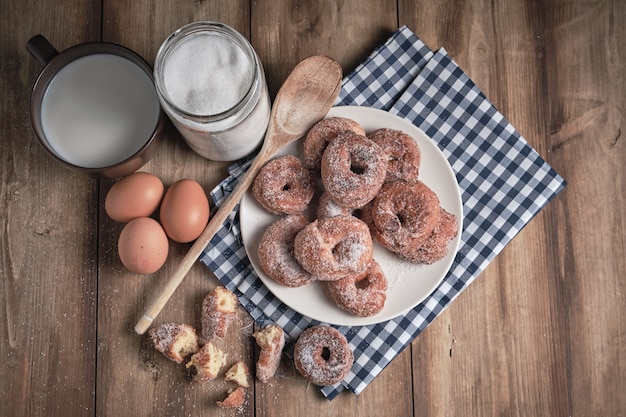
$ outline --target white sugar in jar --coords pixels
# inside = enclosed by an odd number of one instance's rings
[[[182,27],[167,38],[158,51],[154,67],[154,77],[162,107],[187,143],[195,152],[208,159],[219,161],[233,161],[248,155],[258,148],[262,141],[268,124],[271,106],[264,71],[257,55],[248,41],[238,32],[226,25],[214,22],[195,22]]]

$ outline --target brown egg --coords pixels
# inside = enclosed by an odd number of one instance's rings
[[[161,180],[155,175],[145,172],[136,172],[125,177],[113,184],[107,194],[105,200],[105,211],[110,218],[116,221],[124,223],[138,217],[145,217],[149,216],[156,211],[163,196],[164,192],[164,186]]]
[[[142,274],[150,274],[155,272],[163,266],[167,258],[169,247],[169,243],[166,235],[160,224],[154,219],[147,217],[140,217],[132,220],[125,226],[120,234],[118,242],[118,253],[121,261],[126,268],[133,273]]]
[[[189,179],[181,179],[169,187],[162,201],[160,211],[160,221],[167,235],[176,242],[185,243],[193,241],[201,234],[208,222],[210,213],[208,199],[202,187],[196,181]]]

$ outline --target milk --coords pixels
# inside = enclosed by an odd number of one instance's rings
[[[76,59],[61,69],[54,77],[45,91],[41,106],[41,125],[47,141],[54,152],[61,158],[74,165],[89,168],[97,168],[113,165],[125,160],[140,150],[152,134],[159,116],[159,103],[154,85],[149,75],[134,63],[120,56],[112,54],[93,54]]]

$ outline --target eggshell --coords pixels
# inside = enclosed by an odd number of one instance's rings
[[[145,172],[136,172],[125,177],[113,184],[107,194],[105,200],[105,211],[110,218],[116,221],[124,223],[136,218],[149,216],[156,211],[163,196],[164,192],[164,186],[160,178],[153,174]]]
[[[206,194],[200,184],[193,180],[189,179],[181,179],[170,186],[166,192],[161,204],[160,213],[160,221],[167,235],[176,242],[185,243],[193,241],[202,233],[208,222],[210,213],[209,204]]]
[[[147,217],[140,217],[132,220],[123,228],[120,234],[118,242],[118,252],[121,262],[129,271],[139,274],[152,274],[161,268],[166,261],[169,249],[169,243],[166,235],[160,224],[154,219]]]

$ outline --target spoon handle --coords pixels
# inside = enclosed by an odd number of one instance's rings
[[[135,327],[135,332],[139,334],[144,334],[183,280],[196,261],[199,257],[228,217],[234,208],[241,199],[246,191],[251,185],[260,169],[272,154],[264,147],[256,157],[247,171],[240,179],[236,187],[229,195],[211,219],[202,233],[193,244],[169,279],[164,289],[152,303],[137,323]]]

